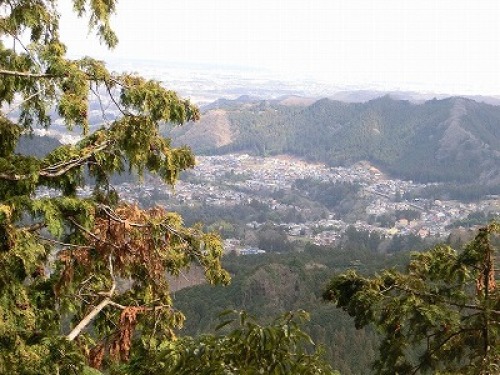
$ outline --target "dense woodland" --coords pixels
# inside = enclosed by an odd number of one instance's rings
[[[334,280],[340,280],[353,272],[361,277],[397,274],[406,270],[410,257],[409,249],[416,244],[406,243],[404,238],[396,239],[396,247],[400,250],[397,254],[385,255],[375,251],[377,239],[366,233],[358,233],[353,228],[341,246],[331,248],[308,245],[299,252],[250,256],[225,256],[222,263],[232,276],[232,282],[229,286],[212,288],[205,285],[195,286],[175,293],[176,301],[188,317],[185,329],[189,334],[196,335],[213,331],[218,323],[217,316],[223,306],[233,309],[244,309],[262,321],[270,320],[277,312],[298,309],[310,311],[311,319],[304,327],[314,341],[323,345],[324,355],[341,374],[372,374],[371,365],[377,360],[380,365],[385,361],[389,362],[394,359],[384,357],[385,350],[399,351],[398,346],[403,345],[405,351],[396,355],[405,356],[407,361],[417,363],[422,360],[421,367],[427,359],[422,355],[421,344],[413,347],[406,345],[411,341],[413,325],[403,323],[408,336],[408,341],[389,345],[382,336],[368,324],[371,318],[364,309],[368,309],[368,299],[356,301],[359,305],[356,309],[345,309],[353,316],[360,316],[355,325],[350,322],[346,313],[323,301],[320,291],[325,289],[330,278],[335,275]],[[413,254],[413,268],[419,262],[423,272],[435,273],[429,289],[436,294],[440,288],[455,288],[450,280],[440,284],[437,273],[445,272],[446,278],[454,278],[453,269],[446,269],[450,261],[471,262],[465,255],[472,250],[472,246],[456,253],[447,245],[441,244],[431,251]],[[424,328],[427,321],[417,314],[431,314],[429,323],[436,329],[442,316],[438,306],[425,311],[425,305],[406,297],[399,302],[417,304],[415,316],[411,317],[416,330],[421,324]],[[492,369],[500,363],[498,335],[498,326],[493,329],[495,346],[491,370],[470,369],[462,373],[493,374]],[[450,237],[447,241],[456,248],[462,248],[466,242],[472,239],[476,232],[470,232],[465,236]],[[348,304],[357,289],[370,279],[363,279],[360,284],[344,291],[349,297],[338,305]],[[391,366],[377,368],[379,374],[393,374],[398,365],[395,361]],[[500,303],[496,289],[492,287],[495,297],[490,296],[493,310]],[[413,373],[415,367],[400,368],[399,373]],[[443,359],[449,354],[451,363],[457,359],[453,353],[444,352]],[[451,321],[459,310],[449,312]],[[446,335],[449,329],[441,327],[444,331],[435,334]],[[474,276],[468,275],[469,281],[475,282]],[[336,284],[337,292],[341,294],[341,286]],[[374,324],[384,325],[384,318]],[[492,318],[498,324],[498,315]],[[390,312],[392,307],[388,307],[386,314]],[[420,288],[416,283],[412,288]],[[410,315],[413,310],[405,310]],[[386,334],[391,335],[390,327]],[[436,361],[443,360],[437,356]],[[436,364],[425,364],[431,367]]]
[[[311,313],[310,320],[304,327],[314,341],[322,345],[327,360],[342,374],[371,374],[370,365],[375,360],[379,341],[377,334],[371,329],[356,330],[349,318],[346,314],[321,300],[321,291],[331,276],[353,267],[366,275],[387,267],[396,266],[401,267],[408,259],[408,252],[393,257],[366,250],[367,242],[359,237],[347,242],[340,248],[325,248],[308,245],[299,252],[250,256],[240,256],[230,255],[223,258],[223,265],[232,274],[232,281],[229,286],[220,288],[202,285],[176,292],[175,297],[176,304],[186,315],[185,332],[191,335],[212,332],[219,322],[216,316],[226,308],[233,309],[244,309],[260,321],[269,321],[283,311],[303,309]]]

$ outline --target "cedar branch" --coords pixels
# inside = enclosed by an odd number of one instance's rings
[[[46,167],[41,169],[38,174],[40,177],[49,178],[54,178],[59,177],[70,171],[72,169],[81,166],[87,162],[94,157],[95,153],[105,150],[111,143],[109,140],[105,142],[96,146],[89,154],[76,158],[66,161],[57,163]],[[31,176],[28,174],[16,174],[0,173],[0,179],[12,181],[19,181],[28,179]]]
[[[456,303],[452,301],[445,299],[444,297],[437,294],[426,292],[422,292],[406,287],[395,284],[394,287],[399,290],[405,292],[409,293],[411,295],[415,295],[424,298],[428,298],[433,299],[441,303],[447,304],[455,307],[469,309],[479,311],[485,311],[485,308],[478,305],[463,303]],[[500,310],[489,309],[488,311],[496,315],[500,315]]]

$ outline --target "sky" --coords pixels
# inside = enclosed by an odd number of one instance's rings
[[[111,52],[99,46],[97,37],[87,32],[85,21],[76,19],[70,10],[70,1],[61,1],[61,34],[72,56],[88,55],[104,59],[156,60],[189,64],[209,64],[219,66],[237,66],[274,72],[292,80],[296,77],[310,78],[335,85],[361,85],[395,89],[469,94],[500,95],[500,1],[496,0],[259,0],[119,0],[116,15],[112,23],[120,41],[118,47]]]

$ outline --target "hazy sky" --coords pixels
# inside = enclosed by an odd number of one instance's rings
[[[95,37],[87,35],[85,22],[78,22],[69,12],[68,0],[62,7],[62,34],[72,55],[86,54],[101,58],[114,57],[225,65],[235,65],[273,70],[289,76],[320,78],[333,84],[378,84],[390,88],[431,90],[436,92],[500,94],[500,0],[266,0],[119,0],[117,16],[112,23],[120,39],[120,45],[111,53],[99,47]]]

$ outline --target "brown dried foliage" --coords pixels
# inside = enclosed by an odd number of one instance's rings
[[[105,344],[101,343],[90,350],[88,357],[88,361],[90,366],[97,369],[100,369],[105,355]]]
[[[495,273],[494,262],[490,260],[487,264],[489,263],[489,268],[484,271],[480,273],[476,281],[476,290],[478,294],[482,293],[485,289],[486,284],[489,292],[495,291],[497,285],[495,278]]]
[[[166,217],[167,213],[164,209],[157,207],[147,210],[142,210],[134,205],[120,205],[113,213],[104,211],[96,216],[94,228],[92,232],[85,233],[88,243],[80,248],[73,248],[62,250],[59,254],[59,260],[64,264],[59,284],[66,285],[73,280],[75,267],[81,267],[85,273],[90,273],[99,261],[106,264],[110,255],[113,259],[113,266],[116,276],[128,277],[127,272],[136,267],[140,267],[145,270],[150,278],[159,282],[163,281],[166,273],[164,250],[170,248],[171,234],[166,228],[155,226],[152,222],[159,223]]]
[[[105,217],[96,219],[96,227],[100,229],[101,235],[101,241],[95,241],[96,250],[100,253],[106,254],[113,253],[116,269],[123,269],[131,265],[144,265],[151,279],[157,279],[164,276],[165,272],[162,262],[156,251],[158,247],[165,247],[170,245],[166,242],[161,242],[159,238],[155,238],[152,225],[148,223],[152,220],[158,220],[166,215],[166,211],[160,208],[154,208],[147,211],[140,210],[137,206],[121,206],[115,212],[118,217],[125,218],[121,221],[110,220]]]
[[[145,310],[143,307],[126,307],[121,314],[119,324],[119,331],[115,339],[111,344],[109,350],[111,358],[112,358],[118,361],[128,361],[129,359],[130,352],[133,334],[137,323],[137,318],[139,314]]]
[[[158,247],[163,248],[170,246],[168,242],[155,236],[153,225],[149,223],[153,220],[160,220],[166,216],[166,211],[157,207],[146,211],[140,209],[134,205],[125,205],[118,207],[115,211],[115,215],[119,220],[110,219],[106,216],[96,218],[96,230],[99,234],[99,240],[93,239],[93,244],[100,255],[106,257],[110,254],[114,256],[115,268],[119,271],[131,266],[138,265],[144,266],[151,278],[156,279],[163,278],[165,274],[165,269],[157,251]]]
[[[485,291],[491,292],[496,289],[495,268],[495,257],[493,249],[491,245],[488,237],[483,239],[483,246],[485,246],[486,250],[484,253],[484,257],[482,265],[482,269],[477,278],[476,283],[476,292],[479,294]],[[485,233],[484,229],[482,233]]]
[[[168,224],[167,210],[157,207],[144,211],[133,205],[122,204],[112,211],[108,208],[98,209],[95,214],[93,230],[89,231],[82,230],[86,243],[80,247],[74,245],[59,252],[58,258],[62,267],[59,281],[56,287],[56,293],[78,279],[85,279],[80,288],[86,293],[87,303],[94,307],[102,297],[102,290],[94,291],[90,282],[84,286],[93,275],[108,269],[115,284],[115,278],[127,278],[139,274],[141,278],[145,277],[168,293],[166,277],[167,268],[170,267],[168,252],[174,246],[191,246],[183,236]],[[88,361],[93,368],[100,368],[103,364],[103,360],[107,357],[115,361],[128,361],[134,333],[140,314],[154,311],[165,306],[135,306],[118,307],[122,309],[117,326],[117,330],[113,335],[109,336],[88,352]]]

